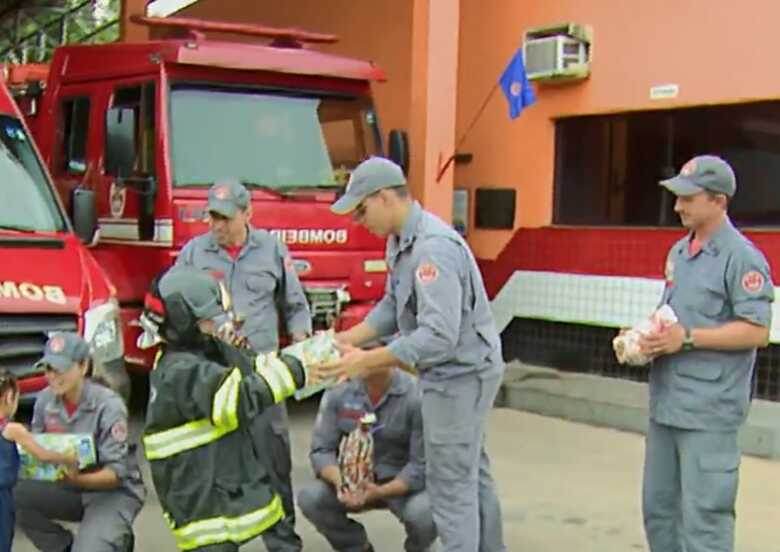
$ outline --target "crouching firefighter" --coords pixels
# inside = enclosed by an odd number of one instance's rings
[[[224,320],[228,299],[217,281],[206,272],[186,267],[175,267],[154,282],[145,302],[145,324],[152,320],[158,323],[160,347],[150,379],[150,393],[143,442],[162,509],[180,550],[235,551],[242,544],[258,536],[284,517],[281,500],[272,490],[270,479],[260,455],[266,451],[256,449],[249,431],[251,420],[273,405],[286,399],[305,383],[305,371],[293,357],[254,354],[237,348],[215,337],[220,320]]]

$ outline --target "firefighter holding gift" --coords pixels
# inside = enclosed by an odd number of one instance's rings
[[[646,446],[643,488],[643,511],[647,539],[652,552],[731,552],[734,547],[735,505],[740,457],[736,436],[748,413],[756,349],[768,343],[774,290],[768,265],[762,253],[732,225],[726,210],[736,191],[736,178],[730,166],[717,156],[698,156],[684,165],[678,176],[660,183],[677,196],[675,210],[690,233],[671,247],[666,262],[666,284],[662,301],[676,312],[680,322],[639,340],[643,353],[656,359],[649,373],[650,415]]]
[[[347,552],[369,552],[373,550],[364,527],[348,517],[348,513],[374,508],[388,508],[404,525],[407,535],[404,549],[408,552],[426,552],[437,537],[428,496],[425,491],[425,462],[420,392],[416,379],[396,368],[390,367],[360,379],[344,383],[327,391],[321,400],[319,412],[312,435],[310,458],[317,480],[304,485],[298,495],[298,502],[304,514],[335,550]],[[373,450],[369,449],[366,463],[373,466],[374,481],[366,481],[357,489],[346,484],[340,465],[344,460],[341,455],[356,452],[344,450],[345,444],[360,423],[366,419],[366,414],[373,414],[376,418],[369,430],[373,437]]]
[[[284,400],[305,384],[303,365],[290,356],[253,355],[215,338],[216,320],[225,315],[220,284],[205,271],[186,267],[174,267],[153,283],[151,292],[146,301],[149,317],[160,321],[161,348],[150,378],[150,395],[143,441],[162,508],[180,550],[232,551],[271,528],[285,517],[282,501],[273,488],[261,454],[267,454],[266,449],[254,445],[250,430],[253,420],[270,407]]]
[[[70,470],[63,481],[22,480],[16,487],[17,524],[39,550],[50,552],[68,551],[89,552],[130,551],[133,547],[132,523],[142,508],[146,493],[134,445],[128,439],[128,411],[119,394],[90,378],[91,358],[89,344],[75,332],[53,333],[47,342],[42,359],[36,365],[45,372],[48,385],[36,398],[31,426],[34,433],[67,433],[92,435],[98,459],[98,465],[86,471]],[[76,536],[56,521],[79,521]]]
[[[389,270],[385,294],[364,321],[336,336],[344,346],[342,359],[318,370],[317,378],[334,377],[338,380],[364,376],[388,366],[411,365],[420,373],[426,465],[426,487],[443,550],[450,552],[500,552],[504,549],[501,509],[484,444],[487,418],[502,381],[504,370],[500,340],[477,264],[466,242],[448,224],[426,211],[411,197],[401,168],[385,158],[371,157],[353,170],[346,192],[330,209],[337,214],[351,214],[354,220],[377,236],[388,237],[386,258]],[[358,349],[373,339],[401,334],[387,346],[369,350]]]
[[[299,341],[311,334],[312,322],[306,298],[286,247],[266,230],[253,228],[250,223],[252,213],[250,193],[237,179],[228,178],[217,181],[209,191],[207,207],[209,214],[210,231],[191,240],[183,249],[177,261],[177,265],[187,265],[210,272],[223,281],[234,303],[234,310],[241,324],[240,335],[256,353],[266,353],[278,350],[280,322],[293,341]],[[262,537],[271,552],[299,552],[302,548],[301,540],[295,532],[295,513],[291,475],[292,468],[288,418],[285,403],[281,402],[269,408],[255,423],[252,430],[257,445],[270,451],[267,466],[277,492],[281,496],[287,518]]]

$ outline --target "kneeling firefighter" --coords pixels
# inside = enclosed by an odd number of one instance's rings
[[[257,355],[230,345],[215,336],[220,321],[225,319],[228,298],[218,282],[206,272],[184,267],[175,267],[155,280],[146,299],[142,323],[148,328],[151,320],[158,325],[160,347],[150,379],[150,394],[143,439],[146,457],[150,463],[154,484],[165,516],[181,550],[235,551],[242,544],[258,536],[285,516],[281,501],[273,491],[260,454],[265,451],[256,449],[249,431],[250,421],[272,405],[284,400],[305,384],[305,371],[297,359],[285,356]]]

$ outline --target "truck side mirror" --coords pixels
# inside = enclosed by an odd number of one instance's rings
[[[409,158],[408,137],[406,131],[394,129],[389,132],[388,143],[388,158],[401,167],[405,175],[408,175],[409,163]]]
[[[132,108],[114,107],[108,110],[106,117],[105,169],[107,174],[117,177],[127,177],[132,175],[136,158],[135,143],[135,112]]]
[[[84,244],[92,244],[97,228],[97,219],[95,191],[79,187],[73,190],[72,203],[72,219],[75,232]]]

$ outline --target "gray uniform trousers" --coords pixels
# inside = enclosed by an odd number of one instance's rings
[[[499,365],[480,373],[467,374],[443,381],[434,382],[423,379],[420,383],[423,393],[422,408],[426,461],[426,489],[430,497],[434,520],[445,552],[504,552],[502,517],[494,481],[491,475],[489,461],[484,447],[485,425],[502,380],[503,367]]]
[[[348,513],[337,497],[335,490],[331,485],[321,480],[316,480],[305,485],[298,494],[298,504],[304,514],[337,552],[364,552],[369,541],[364,527],[358,522],[348,517]],[[436,529],[432,517],[429,499],[424,490],[409,496],[397,497],[385,501],[385,505],[399,520],[405,527],[407,536],[404,547],[405,552],[426,552],[436,539]]]
[[[684,429],[659,424],[651,420],[648,429],[643,484],[643,507],[645,531],[651,552],[732,552],[734,545],[735,502],[737,493],[740,453],[737,443],[737,430],[731,430],[722,432]]]
[[[62,552],[72,545],[71,552],[126,552],[132,535],[132,523],[143,505],[142,501],[124,489],[105,491],[85,491],[59,483],[41,481],[23,480],[18,483],[15,489],[15,499],[17,511],[17,525],[39,550],[46,552]],[[80,522],[76,536],[55,521]]]
[[[302,541],[295,531],[295,510],[293,489],[291,476],[292,472],[291,447],[289,432],[289,422],[285,403],[281,402],[269,408],[253,421],[250,431],[256,447],[261,448],[260,456],[265,462],[265,467],[270,476],[273,489],[280,496],[286,517],[261,534],[264,543],[269,552],[300,552],[303,548]]]

